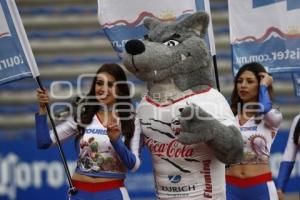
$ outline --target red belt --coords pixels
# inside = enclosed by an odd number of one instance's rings
[[[239,178],[232,176],[226,175],[226,183],[227,183],[241,187],[247,187],[260,184],[263,183],[265,183],[269,181],[272,181],[272,175],[271,173],[268,173],[257,176],[248,178]]]
[[[96,192],[106,190],[114,189],[122,187],[124,187],[124,180],[117,180],[106,182],[94,183],[78,181],[79,180],[72,180],[72,182],[75,188],[81,190],[89,192]]]

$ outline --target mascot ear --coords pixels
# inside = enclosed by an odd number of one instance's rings
[[[161,23],[158,19],[154,18],[146,18],[143,23],[144,25],[148,30],[153,29]]]
[[[192,14],[178,22],[177,27],[183,27],[189,29],[195,33],[199,36],[203,38],[204,38],[207,31],[208,26],[209,22],[209,15],[205,12],[197,12],[193,14]]]

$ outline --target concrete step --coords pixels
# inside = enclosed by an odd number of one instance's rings
[[[46,30],[62,30],[69,29],[67,30],[78,29],[78,30],[82,29],[94,27],[95,28],[99,27],[100,30],[100,26],[97,20],[97,16],[95,15],[74,15],[54,16],[40,15],[38,16],[22,16],[22,21],[25,27],[26,31],[41,30],[45,31]]]
[[[216,12],[212,12],[212,21],[213,27],[216,26],[223,26],[228,24],[229,23],[228,20],[228,12],[226,11],[218,11]]]
[[[72,55],[88,55],[97,54],[102,55],[100,54],[110,55],[115,54],[114,50],[113,50],[109,40],[103,37],[97,38],[82,38],[66,39],[67,38],[60,39],[51,39],[43,40],[45,39],[37,40],[29,40],[33,51],[36,56],[45,56],[49,55],[53,56]]]
[[[15,128],[13,127],[21,128],[19,127],[25,128],[34,127],[34,113],[30,114],[20,115],[10,115],[0,116],[0,125],[1,129],[8,128],[11,130]]]

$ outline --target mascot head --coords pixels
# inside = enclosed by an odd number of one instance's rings
[[[197,90],[199,86],[204,85],[214,86],[214,79],[212,75],[211,57],[204,38],[207,31],[209,20],[209,16],[204,12],[197,12],[184,18],[179,21],[169,22],[162,22],[155,18],[148,18],[144,20],[144,26],[148,29],[148,33],[143,41],[137,40],[131,40],[126,43],[123,62],[127,69],[131,72],[138,78],[148,83],[148,88],[155,84],[167,80],[171,80],[182,92],[188,89]]]

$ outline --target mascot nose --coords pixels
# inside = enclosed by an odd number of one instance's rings
[[[145,50],[145,46],[143,42],[139,40],[129,40],[125,45],[125,49],[128,54],[135,55],[143,53]]]

